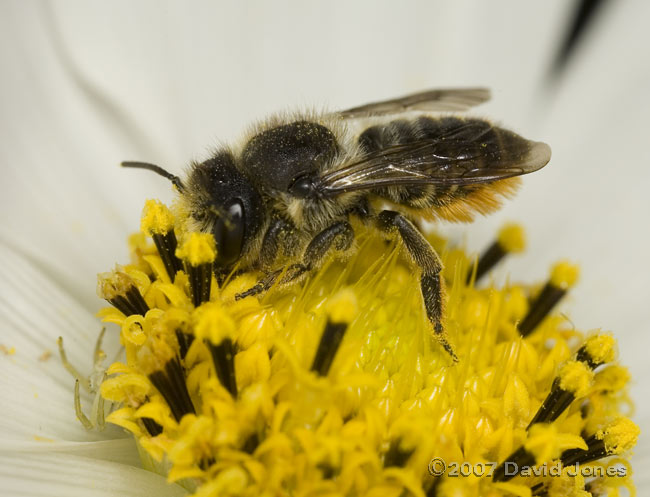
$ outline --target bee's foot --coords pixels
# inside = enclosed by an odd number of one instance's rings
[[[264,291],[263,287],[259,284],[258,284],[243,292],[235,294],[235,301],[238,301],[250,296],[253,296],[263,292]]]
[[[277,270],[269,274],[252,287],[245,291],[237,294],[235,294],[235,300],[237,301],[245,298],[250,296],[254,296],[262,293],[270,289],[276,280],[281,271]]]
[[[441,323],[437,322],[434,326],[434,337],[440,344],[443,348],[451,357],[454,363],[458,363],[459,361],[458,357],[455,352],[454,348],[448,340],[444,329]]]

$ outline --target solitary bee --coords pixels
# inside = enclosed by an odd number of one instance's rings
[[[449,115],[449,111],[462,111],[489,100],[488,89],[447,89],[427,91],[387,101],[376,102],[335,113],[281,115],[256,126],[240,147],[222,148],[205,162],[192,164],[184,181],[152,163],[124,162],[122,166],[149,169],[171,180],[179,191],[194,227],[213,234],[217,249],[215,272],[222,275],[230,271],[237,262],[242,269],[259,269],[266,275],[251,288],[235,296],[239,299],[263,293],[276,283],[294,282],[315,268],[333,251],[349,250],[355,235],[349,219],[354,216],[386,233],[398,234],[420,274],[420,283],[426,314],[440,343],[455,358],[451,345],[447,342],[442,321],[443,288],[441,259],[410,219],[416,217],[470,222],[475,213],[487,214],[499,207],[499,199],[513,194],[521,175],[539,170],[550,161],[550,147],[544,143],[531,141],[482,119]]]

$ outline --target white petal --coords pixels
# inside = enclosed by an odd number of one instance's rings
[[[0,104],[4,114],[0,124],[3,146],[0,150],[3,178],[1,187],[0,238],[30,256],[89,306],[93,305],[93,276],[126,256],[125,235],[137,229],[139,213],[145,196],[171,190],[168,185],[143,175],[135,175],[161,187],[159,191],[143,185],[125,190],[125,185],[135,177],[118,168],[119,161],[130,155],[147,155],[151,148],[131,140],[128,125],[117,126],[113,124],[115,110],[81,80],[66,57],[46,3],[26,3],[11,2],[0,5],[0,59],[4,66]]]
[[[640,489],[639,495],[646,495],[642,489],[646,489],[650,488],[650,473],[642,469],[647,468],[650,463],[650,443],[648,439],[647,432],[644,432],[642,428],[641,438],[633,451],[633,455],[631,459],[632,467],[634,471],[634,481],[638,489]],[[642,427],[648,427],[650,426],[650,419],[645,419],[640,422]]]
[[[86,431],[75,418],[73,402],[73,379],[63,367],[59,358],[56,341],[58,336],[63,336],[69,360],[83,373],[91,373],[94,343],[101,327],[99,322],[32,265],[8,248],[0,244],[0,258],[3,262],[0,266],[0,311],[1,343],[7,350],[16,349],[13,355],[0,354],[0,396],[3,400],[0,421],[0,438],[32,440],[36,437],[60,440],[94,440],[122,436],[121,431],[113,427],[101,434]],[[105,351],[115,350],[115,336],[107,341]],[[83,396],[84,407],[88,410],[91,401],[88,396]],[[48,360],[41,360],[46,352],[52,353]]]
[[[462,226],[449,230],[455,234],[466,233],[472,249],[479,250],[491,242],[498,227],[507,219],[523,222],[528,232],[529,249],[525,255],[511,257],[500,269],[501,281],[506,273],[518,281],[542,281],[546,279],[550,265],[561,258],[568,258],[581,266],[581,280],[562,305],[578,329],[602,328],[613,331],[619,340],[621,361],[630,367],[634,381],[631,394],[637,403],[638,420],[650,420],[650,364],[646,359],[650,344],[648,301],[648,249],[650,242],[647,217],[650,212],[650,149],[647,145],[650,87],[650,33],[645,27],[645,21],[650,15],[650,4],[642,2],[614,2],[607,5],[574,54],[554,93],[538,97],[548,112],[535,138],[551,143],[553,156],[547,168],[524,179],[524,186],[515,200],[508,203],[498,214],[477,222],[470,228]]]
[[[643,23],[650,15],[650,4],[643,2],[614,2],[605,9],[573,60],[553,106],[547,126],[550,142],[554,147],[554,161],[536,178],[531,178],[530,201],[530,219],[539,219],[539,228],[534,235],[541,245],[545,239],[552,242],[541,255],[541,261],[566,255],[582,265],[582,278],[569,303],[570,314],[579,328],[603,327],[614,331],[619,340],[622,362],[630,367],[634,380],[632,394],[637,403],[637,419],[650,420],[650,365],[647,360],[650,338],[648,331],[648,249],[650,242],[647,217],[650,212],[650,167],[650,150],[647,145],[648,119],[650,112],[650,52],[646,49],[650,42],[650,34]]]
[[[135,441],[132,437],[119,439],[90,442],[57,442],[15,441],[3,440],[0,446],[3,452],[17,452],[27,455],[66,454],[104,461],[114,462],[135,467],[140,467],[141,463]]]
[[[141,469],[113,462],[99,461],[67,454],[35,454],[8,451],[0,453],[0,485],[5,495],[20,496],[66,497],[117,496],[181,496],[187,494],[180,486],[166,483],[163,477]]]

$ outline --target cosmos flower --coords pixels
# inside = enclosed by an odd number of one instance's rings
[[[497,89],[496,98],[505,106],[496,115],[512,125],[538,123],[535,135],[554,145],[553,165],[528,182],[517,200],[500,216],[468,229],[470,247],[487,242],[505,217],[518,217],[529,227],[531,255],[512,261],[507,270],[521,280],[541,281],[550,262],[564,255],[581,262],[584,276],[570,303],[571,316],[581,330],[603,326],[620,337],[621,355],[636,379],[637,419],[642,428],[648,412],[645,362],[647,302],[643,265],[647,234],[639,228],[641,215],[647,212],[647,151],[643,149],[649,57],[643,51],[642,12],[629,13],[630,7],[609,7],[600,16],[543,109],[532,109],[529,101],[543,74],[542,62],[553,50],[549,37],[566,14],[560,4],[531,13],[513,3],[507,5],[512,24],[473,5],[469,16],[462,9],[418,6],[397,13],[359,7],[342,15],[330,6],[300,13],[301,23],[288,25],[280,8],[244,9],[197,4],[191,16],[174,3],[164,15],[159,11],[69,3],[64,5],[5,3],[3,7],[3,103],[2,306],[2,342],[9,354],[2,358],[1,476],[4,488],[33,495],[82,493],[143,495],[155,492],[182,493],[153,474],[139,469],[133,442],[114,427],[102,433],[87,432],[72,419],[72,384],[57,360],[46,355],[56,350],[56,336],[64,335],[70,361],[88,371],[98,327],[93,275],[128,257],[123,244],[125,234],[134,231],[143,197],[170,197],[156,188],[154,179],[139,179],[112,166],[130,155],[165,164],[181,164],[217,136],[229,138],[248,120],[296,98],[291,89],[301,88],[305,102],[323,94],[342,106],[435,84],[485,83]],[[326,70],[312,56],[337,54]],[[316,78],[293,64],[297,60],[319,72]],[[299,45],[275,32],[293,33],[304,42]],[[385,34],[402,23],[395,40],[386,41]],[[166,58],[158,48],[166,42],[171,54]],[[192,60],[181,41],[191,40]],[[216,28],[211,19],[233,19]],[[336,27],[314,33],[314,25]],[[420,29],[408,29],[414,17]],[[465,26],[452,32],[445,26]],[[241,101],[231,97],[234,87]],[[268,41],[262,47],[252,39]]]

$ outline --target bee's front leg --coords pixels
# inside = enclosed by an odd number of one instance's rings
[[[284,273],[280,282],[280,285],[294,281],[306,273],[319,266],[331,248],[341,251],[347,250],[351,245],[354,238],[354,232],[350,224],[346,221],[340,221],[331,225],[316,235],[308,245],[300,263],[292,264],[285,271],[281,269],[270,273],[250,289],[235,296],[236,300],[261,293],[269,289],[276,281],[281,274]]]
[[[432,323],[435,337],[452,357],[454,361],[458,360],[452,345],[448,342],[442,322],[443,316],[443,306],[444,284],[441,273],[442,265],[438,255],[414,224],[398,212],[384,210],[377,215],[377,224],[380,230],[389,233],[397,231],[409,253],[414,264],[421,270],[420,283],[424,304],[428,319]]]

